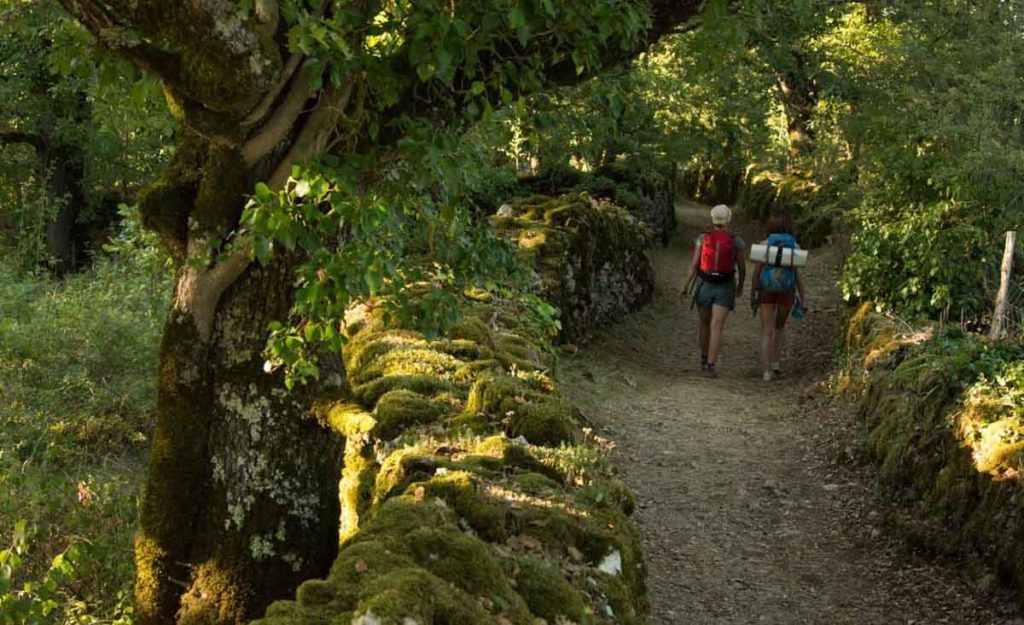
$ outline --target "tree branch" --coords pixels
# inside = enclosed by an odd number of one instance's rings
[[[190,2],[123,0],[60,0],[61,4],[89,30],[103,46],[156,73],[182,95],[211,111],[236,115],[251,111],[279,79],[282,62],[280,47],[265,45],[266,34],[260,30],[281,21],[275,17],[277,3],[261,2],[261,16],[256,18],[239,15],[237,5],[231,0],[207,0]]]
[[[295,52],[289,58],[282,71],[281,77],[277,84],[270,90],[266,93],[261,101],[248,115],[243,123],[245,125],[253,125],[261,121],[267,115],[274,103],[287,86],[291,83],[293,77],[305,57],[301,52]]]
[[[309,70],[304,69],[297,74],[291,82],[291,89],[283,101],[259,132],[244,144],[242,151],[244,161],[249,168],[269,152],[289,135],[295,122],[302,113],[304,107],[311,95]]]
[[[348,83],[339,88],[332,86],[326,89],[317,107],[309,117],[293,143],[292,147],[275,169],[268,182],[269,186],[274,189],[283,187],[291,172],[292,165],[297,162],[323,153],[351,97],[353,84]]]

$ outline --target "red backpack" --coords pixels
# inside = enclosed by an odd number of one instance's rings
[[[735,234],[718,228],[704,232],[702,244],[700,263],[700,273],[702,278],[712,283],[724,283],[732,280],[736,256]]]

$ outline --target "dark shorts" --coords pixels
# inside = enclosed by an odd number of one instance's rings
[[[761,298],[760,302],[763,304],[776,304],[782,308],[792,308],[795,302],[795,292],[791,291],[771,292],[773,291],[763,291],[761,294]]]
[[[719,305],[734,311],[735,299],[735,288],[734,283],[730,281],[725,283],[717,284],[698,279],[696,291],[694,296],[696,304],[699,308],[709,307],[713,305]]]

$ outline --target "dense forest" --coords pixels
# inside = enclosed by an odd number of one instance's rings
[[[1024,462],[1024,281],[1014,272],[1005,284],[1005,236],[1024,222],[1024,4],[1015,0],[753,1],[590,0],[409,1],[379,0],[3,0],[0,8],[0,623],[442,623],[650,623],[633,497],[614,467],[613,445],[560,394],[552,371],[596,330],[642,306],[655,289],[643,251],[676,240],[675,200],[729,204],[749,224],[788,212],[805,247],[833,247],[841,257],[834,279],[850,328],[836,339],[832,390],[862,399],[863,455],[890,489],[970,528],[949,544],[986,554],[1002,584],[1024,589],[1024,539],[999,544],[1003,525],[1020,535],[1018,470]],[[988,338],[1002,280],[1007,310],[998,340]]]

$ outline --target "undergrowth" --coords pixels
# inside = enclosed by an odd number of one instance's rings
[[[120,257],[99,259],[91,270],[59,281],[17,273],[12,265],[0,263],[0,438],[0,584],[0,623],[127,623],[131,617],[132,538],[136,522],[136,501],[143,476],[154,403],[154,374],[159,327],[169,296],[169,281],[130,250]]]

